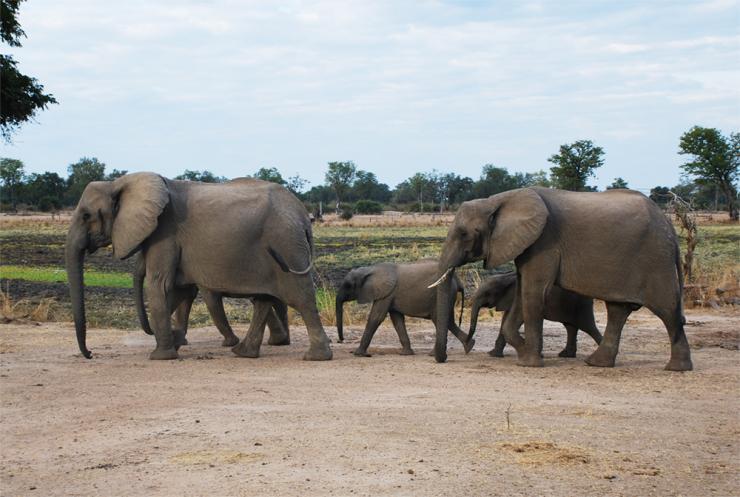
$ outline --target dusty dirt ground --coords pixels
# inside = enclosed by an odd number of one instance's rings
[[[416,356],[399,357],[397,337],[387,323],[375,336],[372,359],[351,356],[361,334],[360,326],[349,327],[347,344],[333,344],[335,357],[332,362],[310,363],[299,360],[307,344],[305,330],[294,326],[291,347],[263,347],[261,359],[242,359],[221,347],[215,327],[190,330],[190,345],[181,350],[181,360],[166,362],[147,361],[154,340],[139,331],[92,330],[88,341],[95,358],[87,362],[77,352],[71,324],[12,324],[0,326],[0,485],[2,496],[172,495],[183,496],[218,495],[308,496],[313,495],[604,495],[738,496],[740,449],[740,365],[737,352],[740,311],[725,310],[721,312],[687,311],[695,372],[673,374],[662,369],[668,359],[668,338],[656,318],[641,310],[627,324],[616,369],[591,369],[582,360],[595,346],[585,334],[580,337],[579,359],[556,358],[566,338],[561,325],[546,323],[546,368],[519,368],[510,350],[503,360],[486,355],[493,342],[492,321],[481,325],[477,348],[467,356],[453,340],[449,363],[439,365],[426,355],[434,339],[431,325],[418,322],[410,330]],[[603,329],[604,314],[596,316]]]

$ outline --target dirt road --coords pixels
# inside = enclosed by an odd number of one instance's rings
[[[695,372],[670,374],[662,369],[668,358],[668,339],[658,320],[646,312],[635,313],[628,323],[616,369],[592,369],[581,361],[595,347],[585,335],[580,336],[579,359],[556,358],[566,338],[561,325],[546,324],[546,368],[518,368],[510,350],[503,360],[486,356],[494,338],[489,322],[482,330],[476,350],[466,356],[455,342],[447,364],[439,365],[426,355],[433,341],[431,325],[416,324],[410,332],[417,356],[399,357],[397,339],[391,328],[383,328],[375,338],[372,359],[351,356],[362,329],[350,326],[346,344],[334,344],[335,360],[323,364],[300,361],[307,342],[304,329],[293,329],[294,344],[288,347],[264,347],[260,360],[241,359],[222,347],[215,328],[193,329],[179,361],[155,362],[146,359],[154,340],[138,331],[91,330],[88,342],[96,357],[88,362],[77,353],[71,324],[13,324],[0,326],[0,487],[2,496],[100,495],[185,496],[218,495],[302,496],[337,495],[626,495],[737,496],[740,453],[740,366],[737,346],[740,312],[687,312]]]

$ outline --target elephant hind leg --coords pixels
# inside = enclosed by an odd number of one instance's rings
[[[671,342],[671,356],[669,361],[665,367],[666,370],[675,371],[689,371],[693,369],[689,346],[684,329],[684,320],[679,309],[676,312],[663,314],[655,312],[663,322],[668,332]]]
[[[270,333],[268,344],[270,345],[279,346],[290,345],[290,336],[287,315],[287,307],[282,301],[276,300],[273,305],[273,308],[268,315],[267,323]]]
[[[607,324],[603,339],[596,350],[586,359],[586,363],[592,366],[601,367],[613,367],[618,351],[623,327],[628,317],[632,311],[632,305],[624,303],[606,302],[607,312]]]
[[[235,345],[239,343],[239,339],[234,333],[229,323],[223,307],[223,297],[221,293],[203,290],[203,297],[210,315],[217,328],[224,338],[222,342],[222,346],[226,347]]]

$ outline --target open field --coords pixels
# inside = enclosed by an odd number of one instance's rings
[[[351,356],[363,328],[351,325],[346,344],[333,344],[334,361],[312,364],[299,360],[308,343],[304,328],[293,328],[293,346],[263,348],[261,359],[243,359],[220,347],[220,337],[213,326],[190,331],[190,345],[181,349],[181,361],[156,362],[146,359],[154,340],[137,330],[94,329],[88,342],[95,355],[89,362],[78,356],[71,324],[9,325],[0,327],[0,439],[0,489],[3,496],[254,495],[275,496],[382,495],[544,495],[561,496],[588,495],[737,496],[740,447],[738,340],[738,311],[728,307],[720,311],[689,310],[687,333],[692,344],[695,372],[672,373],[661,370],[668,358],[668,339],[658,320],[644,310],[633,315],[627,324],[616,369],[586,367],[582,360],[595,346],[586,338],[581,339],[579,359],[555,358],[565,339],[561,325],[545,324],[545,369],[518,368],[510,351],[505,359],[492,359],[485,353],[494,341],[490,323],[481,328],[477,348],[467,356],[453,341],[448,364],[437,364],[426,354],[434,340],[430,324],[409,329],[417,356],[399,357],[397,338],[389,325],[381,328],[371,348],[371,359]],[[603,328],[604,314],[596,316]]]

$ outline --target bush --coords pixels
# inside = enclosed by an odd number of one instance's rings
[[[352,210],[350,209],[343,209],[339,217],[344,220],[348,220],[352,218],[353,216]]]
[[[376,201],[368,200],[360,200],[355,203],[354,208],[355,213],[360,214],[382,214],[383,208],[382,204]]]

